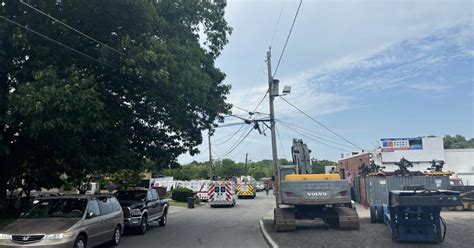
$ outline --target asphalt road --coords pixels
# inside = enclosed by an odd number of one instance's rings
[[[273,195],[267,197],[264,192],[260,192],[255,199],[238,199],[237,204],[234,208],[211,208],[208,204],[192,209],[174,207],[175,209],[170,212],[166,227],[152,226],[144,236],[132,234],[127,234],[122,237],[120,248],[145,247],[210,247],[238,247],[267,248],[268,246],[261,234],[258,221],[274,207],[274,199]]]
[[[447,231],[446,238],[443,243],[438,244],[402,243],[396,243],[392,242],[390,233],[388,227],[384,224],[374,224],[370,223],[369,211],[358,205],[357,209],[361,222],[360,230],[347,231],[328,228],[322,223],[314,225],[300,225],[295,232],[277,233],[274,231],[272,217],[264,221],[264,225],[272,238],[280,248],[311,248],[316,247],[333,248],[371,247],[369,248],[388,247],[405,247],[409,248],[428,247],[433,247],[440,248],[447,247],[466,248],[474,247],[474,212],[470,211],[454,212],[442,212],[441,214],[447,223]]]

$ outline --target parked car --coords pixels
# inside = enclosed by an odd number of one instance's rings
[[[119,244],[124,225],[123,220],[123,214],[120,205],[115,197],[110,195],[68,195],[42,198],[27,212],[14,222],[6,226],[0,233],[0,247],[22,247],[26,246],[39,247],[65,247],[82,248],[90,246],[94,246],[108,242],[112,245],[116,246]]]
[[[115,194],[121,205],[124,213],[124,221],[126,228],[135,229],[141,234],[145,234],[150,224],[154,222],[158,222],[160,226],[165,226],[167,222],[167,216],[169,207],[167,199],[160,199],[155,189],[134,189],[132,190],[120,190]]]

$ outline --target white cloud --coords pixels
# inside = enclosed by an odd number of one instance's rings
[[[443,85],[431,83],[417,83],[415,84],[410,84],[409,83],[408,88],[420,91],[427,92],[431,91],[435,92],[439,92],[444,91],[452,87],[448,85]]]
[[[321,118],[325,115],[362,107],[353,96],[366,91],[374,92],[401,87],[415,92],[420,91],[440,92],[452,86],[454,74],[448,74],[446,78],[427,75],[429,68],[445,69],[446,63],[455,59],[474,56],[473,35],[473,1],[460,1],[309,1],[305,0],[277,76],[281,81],[281,85],[292,85],[292,94],[286,98],[312,116]],[[216,63],[228,75],[226,82],[231,83],[232,88],[229,102],[250,110],[254,108],[267,89],[267,78],[264,63],[266,51],[270,43],[282,1],[251,1],[229,0],[226,18],[234,30],[229,43]],[[299,1],[287,0],[273,44],[273,61],[276,63],[297,6]],[[249,136],[249,140],[245,142],[245,148],[239,148],[229,158],[243,160],[242,151],[251,151],[258,158],[270,158],[269,137],[259,136]],[[285,118],[303,126],[309,126],[308,120],[296,118],[297,112],[281,100],[277,100],[278,118]],[[219,129],[216,138],[230,134],[237,129]],[[282,130],[283,142],[288,146],[290,136]],[[320,150],[318,156],[335,158],[336,153],[323,154]],[[268,99],[259,110],[268,113]],[[459,50],[455,53],[446,50],[446,44]],[[219,147],[215,150],[225,152],[228,147]],[[422,39],[434,34],[432,41]],[[457,26],[461,29],[453,31],[449,28]],[[235,108],[234,113],[244,113]],[[339,132],[351,132],[348,128]],[[431,78],[419,79],[420,75]],[[203,161],[206,155],[201,155]]]

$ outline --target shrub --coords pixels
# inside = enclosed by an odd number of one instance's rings
[[[193,191],[189,189],[185,188],[177,188],[172,191],[172,199],[178,202],[187,202],[187,198],[193,196]]]

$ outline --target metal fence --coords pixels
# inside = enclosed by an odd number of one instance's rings
[[[405,186],[422,186],[426,189],[433,190],[444,190],[448,189],[449,185],[449,176],[386,176],[388,177],[380,176],[371,176],[365,178],[365,191],[367,199],[368,205],[372,206],[374,204],[388,204],[388,195],[389,191],[394,190],[403,190]],[[363,190],[361,187],[361,191]]]

